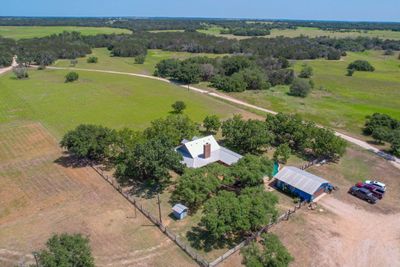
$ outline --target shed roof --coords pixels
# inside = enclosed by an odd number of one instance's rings
[[[178,203],[179,204],[175,204],[172,209],[175,212],[179,213],[179,214],[188,210],[188,208],[187,207],[183,205]]]
[[[319,189],[322,184],[328,183],[330,182],[320,177],[295,167],[290,166],[286,166],[273,177],[300,190],[309,194],[313,194]]]

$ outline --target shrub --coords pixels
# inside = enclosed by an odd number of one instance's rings
[[[357,60],[349,64],[350,65],[346,68],[348,69],[353,69],[357,71],[367,71],[371,72],[375,71],[375,69],[368,61],[362,60]]]
[[[91,58],[90,56],[87,60],[87,63],[98,63],[98,58],[93,56]]]
[[[66,83],[73,82],[79,79],[79,74],[75,72],[69,72],[65,77],[65,81]]]
[[[144,64],[145,60],[145,55],[140,55],[136,56],[134,60],[135,60],[135,64]]]
[[[289,94],[293,96],[304,97],[306,97],[309,93],[311,90],[311,86],[309,81],[301,79],[295,79],[292,85],[291,85]]]
[[[312,67],[307,65],[303,65],[303,67],[299,75],[300,78],[310,78],[313,74],[313,69]]]
[[[386,50],[385,49],[384,55],[394,55],[394,51],[390,49]]]
[[[183,112],[184,109],[186,109],[186,104],[182,101],[176,101],[175,103],[171,105],[174,110],[174,114],[175,113],[179,114]]]
[[[25,79],[29,77],[28,71],[26,67],[24,66],[18,66],[13,68],[13,71],[17,79]]]

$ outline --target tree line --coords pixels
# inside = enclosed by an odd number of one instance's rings
[[[261,19],[252,21],[236,19],[235,20],[229,19],[181,18],[138,18],[126,17],[82,18],[66,18],[56,17],[52,18],[14,17],[0,17],[0,26],[80,26],[103,27],[112,27],[130,29],[137,31],[160,30],[174,30],[203,29],[215,24],[224,28],[247,28],[251,27],[256,28],[258,27],[271,29],[275,28],[280,29],[295,29],[298,27],[313,27],[325,30],[341,31],[346,30],[385,30],[400,31],[400,23],[393,22],[389,23],[383,22],[356,22],[334,21],[298,20],[263,20]]]
[[[393,118],[388,115],[379,113],[375,113],[367,117],[363,131],[365,135],[370,136],[380,144],[387,142],[391,144],[391,151],[395,156],[400,157],[400,121]]]
[[[42,38],[24,39],[16,42],[8,39],[0,38],[0,58],[5,66],[10,62],[11,54],[17,54],[21,63],[26,64],[33,63],[45,66],[51,64],[57,59],[72,59],[89,54],[92,47],[107,47],[111,52],[111,56],[142,56],[146,54],[148,49],[160,49],[171,51],[198,53],[232,54],[236,53],[245,54],[260,58],[309,59],[324,58],[337,60],[348,51],[362,51],[368,49],[400,50],[400,41],[382,40],[375,38],[366,38],[362,37],[354,39],[350,38],[338,39],[326,37],[309,38],[304,36],[293,38],[280,37],[272,38],[254,38],[243,40],[236,40],[213,36],[193,31],[183,32],[165,32],[153,33],[145,32],[130,34],[102,34],[94,36],[82,36],[76,32],[67,32]]]

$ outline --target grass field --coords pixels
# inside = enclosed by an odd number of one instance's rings
[[[68,130],[81,123],[94,123],[116,128],[127,127],[135,129],[142,129],[155,119],[167,116],[172,109],[171,104],[178,100],[182,100],[189,106],[185,112],[194,120],[200,122],[209,114],[216,114],[222,118],[241,112],[239,109],[207,96],[197,94],[171,84],[148,79],[121,75],[86,72],[79,72],[80,80],[74,83],[64,83],[64,77],[68,71],[51,70],[39,71],[30,69],[30,78],[26,80],[17,80],[10,74],[0,77],[0,123],[19,121],[40,121],[58,138]]]
[[[305,118],[342,131],[361,137],[361,129],[365,121],[365,116],[378,112],[384,113],[400,119],[400,62],[397,58],[397,54],[393,56],[384,56],[382,51],[369,51],[358,53],[348,53],[348,56],[339,61],[316,60],[310,61],[299,61],[294,64],[297,74],[305,62],[314,68],[314,74],[315,88],[311,94],[305,98],[292,97],[287,94],[289,88],[285,86],[280,86],[264,91],[247,91],[243,93],[234,93],[233,96],[243,99],[251,103],[278,111],[283,112],[299,113]],[[351,77],[345,76],[347,64],[357,59],[366,59],[376,68],[376,72],[357,72]]]
[[[15,39],[33,38],[40,37],[48,36],[54,34],[62,33],[64,31],[77,31],[84,35],[108,34],[117,33],[131,33],[130,30],[114,28],[104,27],[89,27],[67,26],[0,26],[0,36]]]
[[[130,57],[110,57],[110,52],[105,48],[94,48],[90,56],[95,56],[99,58],[99,62],[95,64],[86,63],[87,57],[81,58],[78,59],[78,64],[75,66],[78,68],[84,68],[104,70],[110,70],[117,71],[130,72],[151,75],[153,74],[155,69],[155,65],[162,60],[172,58],[183,59],[196,56],[206,56],[211,57],[224,56],[222,55],[201,53],[197,54],[190,53],[184,52],[174,52],[158,50],[149,50],[144,64],[135,64],[134,58]],[[58,60],[54,65],[58,67],[70,67],[70,60]]]
[[[296,29],[275,29],[271,30],[271,34],[264,37],[271,38],[279,36],[292,37],[297,37],[302,35],[311,37],[324,36],[328,36],[337,38],[352,37],[357,37],[361,36],[374,38],[375,37],[385,39],[389,39],[400,40],[400,32],[388,31],[381,30],[361,31],[351,31],[347,32],[331,31],[322,30],[317,28],[307,27],[299,27]],[[213,26],[205,30],[197,30],[200,32],[217,36],[223,36],[221,37],[240,39],[250,38],[252,37],[241,36],[237,36],[229,34],[220,34],[222,27]]]
[[[80,233],[89,237],[91,249],[97,266],[196,266],[194,262],[155,226],[139,212],[135,212],[131,205],[121,196],[90,167],[72,167],[68,159],[64,157],[58,146],[57,142],[40,123],[29,123],[16,125],[8,124],[0,124],[0,265],[6,267],[16,266],[20,263],[34,264],[32,252],[43,248],[46,241],[53,233]]]

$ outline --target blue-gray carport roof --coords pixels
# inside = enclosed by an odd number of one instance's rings
[[[324,184],[329,184],[328,181],[320,177],[297,168],[296,167],[286,166],[273,177],[302,191],[311,195],[312,195]]]

